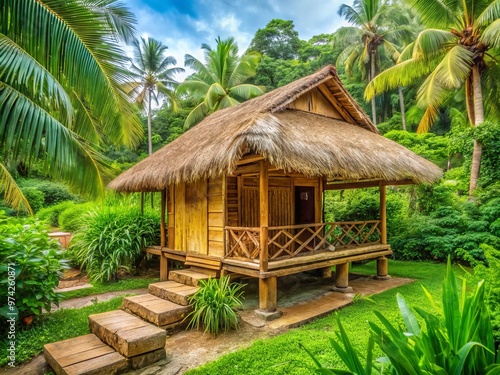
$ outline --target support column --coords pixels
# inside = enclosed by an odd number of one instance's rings
[[[388,273],[388,260],[385,256],[383,257],[377,258],[377,276],[375,276],[379,279],[385,279],[389,278]]]
[[[379,186],[380,200],[379,211],[381,230],[381,236],[380,240],[381,244],[387,244],[387,225],[386,202],[386,186],[381,184]],[[376,278],[384,280],[390,278],[388,275],[388,260],[385,256],[383,257],[377,258],[377,273]]]
[[[259,191],[260,211],[260,259],[259,257],[260,265],[260,272],[268,272],[268,166],[266,161],[260,161]]]
[[[332,276],[332,270],[331,266],[330,266],[319,269],[321,270],[321,274],[323,278],[331,278]]]
[[[342,263],[336,265],[335,280],[335,285],[333,289],[334,291],[344,293],[349,293],[353,292],[353,288],[348,285],[349,277],[349,263]]]
[[[255,311],[257,317],[267,321],[273,320],[278,318],[283,314],[279,311],[277,311],[277,277],[271,277],[267,278],[259,278],[259,309]]]
[[[166,247],[166,228],[165,213],[166,209],[167,193],[166,189],[161,190],[161,210],[160,233],[160,244],[161,248]],[[164,281],[168,280],[168,259],[161,254],[160,255],[160,281]]]

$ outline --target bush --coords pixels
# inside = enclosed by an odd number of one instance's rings
[[[426,325],[422,325],[401,295],[397,295],[398,304],[404,326],[400,324],[394,325],[383,315],[374,311],[382,326],[369,322],[371,333],[365,358],[360,359],[337,316],[339,330],[336,334],[337,340],[331,339],[332,347],[349,370],[325,369],[312,354],[308,352],[318,368],[317,372],[324,374],[362,374],[371,375],[376,368],[377,373],[406,374],[499,374],[500,364],[497,360],[490,319],[484,300],[485,286],[484,282],[480,282],[475,290],[469,295],[465,293],[467,286],[463,283],[464,293],[458,289],[456,278],[448,261],[447,273],[443,283],[442,308],[436,308],[436,313],[430,313],[418,307],[413,308]],[[373,356],[374,345],[378,346],[385,356],[374,361]],[[424,291],[429,298],[429,306],[436,306],[435,302],[424,287]]]
[[[185,319],[190,319],[188,328],[194,327],[198,330],[202,324],[204,328],[204,332],[208,332],[214,335],[218,335],[220,328],[225,332],[231,329],[237,329],[239,325],[238,322],[238,315],[234,309],[242,306],[242,284],[230,283],[230,276],[224,276],[218,279],[212,278],[200,281],[200,288],[194,295],[190,297],[190,301],[194,309]]]
[[[35,213],[39,211],[44,205],[45,200],[45,196],[43,192],[38,190],[34,188],[26,188],[22,190],[22,191],[28,201],[30,205],[30,206]]]
[[[58,219],[58,223],[60,227],[63,231],[74,233],[81,229],[82,225],[82,217],[91,210],[96,204],[92,202],[82,204],[75,204],[68,207],[62,212],[60,214]]]
[[[143,216],[138,209],[119,205],[109,207],[103,206],[81,217],[82,225],[71,241],[70,252],[74,260],[84,268],[92,281],[105,281],[116,280],[117,274],[120,269],[130,270],[134,264],[141,256],[142,247],[159,243],[160,229],[159,213],[145,212]]]
[[[46,221],[50,226],[55,227],[59,226],[59,217],[62,212],[75,205],[74,201],[67,201],[48,207],[44,208],[37,212],[36,216],[38,219]]]
[[[0,268],[0,314],[6,317],[8,312],[12,312],[9,305],[12,300],[14,296],[18,319],[33,314],[40,315],[43,308],[50,311],[52,303],[58,304],[61,296],[53,290],[58,284],[60,274],[67,262],[62,260],[59,244],[49,238],[44,223],[30,218],[8,218],[0,211],[0,257],[2,261]],[[14,277],[15,284],[11,285]]]
[[[67,186],[61,183],[47,180],[35,179],[22,179],[18,181],[18,183],[22,191],[26,194],[24,191],[33,189],[43,193],[44,199],[43,203],[43,207],[48,207],[60,203],[64,201],[79,201],[79,196],[72,194],[69,190]]]

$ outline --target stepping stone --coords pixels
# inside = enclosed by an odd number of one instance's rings
[[[175,281],[165,281],[161,282],[149,284],[149,293],[156,296],[161,298],[166,299],[180,305],[187,306],[189,305],[188,297],[194,295],[199,289],[199,287],[183,284],[179,283]]]
[[[150,294],[147,294],[124,298],[122,304],[122,308],[130,311],[143,319],[160,327],[164,327],[183,320],[185,317],[191,310],[191,306],[183,306]]]
[[[113,311],[88,316],[89,322],[90,330],[104,342],[126,357],[132,357],[165,348],[166,331],[147,322],[137,317],[120,310]]]
[[[211,276],[203,273],[194,271],[188,268],[188,269],[177,270],[169,272],[169,279],[175,281],[179,283],[188,285],[193,286],[198,286],[199,280],[208,280]]]
[[[93,334],[89,334],[58,342],[44,345],[44,355],[45,359],[57,375],[82,375],[115,374],[124,370],[128,367],[127,359],[118,353],[112,348],[101,341],[98,337]]]

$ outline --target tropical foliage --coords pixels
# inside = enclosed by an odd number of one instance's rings
[[[233,38],[221,40],[219,36],[216,40],[216,48],[212,49],[208,44],[201,44],[205,54],[205,64],[188,53],[185,57],[185,65],[196,72],[186,79],[178,88],[180,93],[189,95],[197,104],[187,117],[184,126],[188,128],[196,124],[209,114],[217,110],[230,107],[244,101],[263,94],[263,88],[245,82],[255,75],[260,54],[253,52],[246,53],[242,57],[238,56],[238,48]]]
[[[366,95],[368,99],[389,88],[410,84],[421,78],[425,79],[418,92],[417,100],[419,105],[425,112],[419,126],[419,131],[428,131],[431,125],[439,116],[438,109],[453,92],[461,87],[465,89],[465,100],[469,121],[472,126],[479,126],[485,119],[484,107],[486,102],[487,115],[500,116],[500,101],[497,95],[500,75],[500,66],[498,62],[500,47],[500,8],[496,0],[491,1],[471,0],[460,2],[449,0],[408,0],[414,10],[418,12],[426,28],[417,37],[400,55],[400,63],[373,79],[366,89]],[[479,176],[482,148],[482,144],[476,139],[474,143],[474,156],[472,160],[470,182],[470,195],[475,190]]]
[[[216,336],[221,329],[225,332],[231,329],[237,329],[239,325],[238,316],[235,309],[242,307],[242,284],[231,283],[229,276],[223,276],[218,279],[212,278],[200,281],[200,288],[194,295],[190,297],[190,302],[193,306],[193,310],[185,319],[189,321],[188,328],[193,327],[197,329],[203,326],[204,332],[208,332]]]
[[[114,201],[110,204],[104,204],[80,216],[81,225],[71,241],[69,252],[76,263],[85,270],[91,280],[102,281],[116,280],[120,270],[129,271],[135,267],[142,254],[142,250],[145,246],[159,243],[160,229],[159,212],[146,212],[142,215],[138,208],[130,205],[126,202]]]
[[[62,260],[62,253],[59,244],[49,238],[44,222],[28,218],[12,218],[6,217],[4,212],[0,210],[0,257],[2,261],[0,268],[0,315],[6,318],[13,318],[8,314],[14,312],[16,320],[31,315],[40,316],[43,309],[50,311],[52,303],[58,304],[61,297],[54,289],[58,285],[61,272],[66,265],[66,261]],[[15,305],[11,305],[8,301],[14,301]],[[14,310],[9,308],[13,306]]]
[[[398,306],[404,326],[393,325],[383,314],[374,311],[381,325],[369,321],[371,335],[368,344],[366,356],[362,356],[354,348],[338,317],[337,321],[339,328],[335,339],[330,340],[332,346],[349,371],[324,368],[314,355],[310,354],[318,368],[317,373],[324,374],[362,374],[371,375],[376,369],[378,373],[406,374],[498,374],[500,367],[495,347],[489,313],[484,301],[485,291],[484,281],[480,282],[471,294],[467,294],[467,285],[465,280],[459,289],[456,278],[449,261],[445,279],[443,283],[442,307],[440,307],[424,287],[424,292],[428,297],[430,305],[434,307],[435,312],[431,313],[419,307],[413,308],[425,325],[421,324],[417,317],[401,295],[397,295]],[[385,356],[374,361],[373,356],[374,344],[380,348]]]
[[[104,158],[98,153],[104,141],[131,146],[136,144],[141,134],[141,126],[134,109],[123,87],[128,75],[122,69],[127,61],[120,45],[121,41],[129,42],[133,39],[135,18],[118,0],[70,0],[62,2],[57,0],[6,0],[1,2],[0,32],[0,150],[3,156],[0,177],[0,185],[8,203],[27,210],[27,204],[13,182],[9,168],[14,170],[19,162],[29,165],[34,159],[43,158],[46,169],[53,178],[64,180],[80,192],[93,195],[101,193],[111,172]]]
[[[159,99],[164,98],[166,104],[176,109],[177,105],[177,101],[174,90],[178,84],[174,79],[174,75],[185,70],[181,68],[171,67],[177,63],[174,57],[164,55],[168,47],[153,38],[141,38],[139,40],[134,41],[134,58],[131,68],[131,76],[134,80],[127,85],[130,89],[129,95],[132,95],[136,103],[147,108],[148,132],[148,153],[152,154],[153,150],[152,143],[151,118],[152,114],[152,101],[154,100],[157,106],[159,105]]]

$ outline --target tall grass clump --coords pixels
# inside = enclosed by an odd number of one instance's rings
[[[500,373],[500,361],[496,350],[490,317],[485,301],[485,281],[479,282],[474,290],[468,291],[466,280],[464,278],[460,289],[449,260],[442,291],[442,307],[439,307],[425,287],[423,291],[429,300],[429,305],[434,307],[435,312],[429,312],[418,307],[411,309],[401,295],[397,294],[397,301],[403,324],[393,324],[380,312],[374,312],[380,323],[368,322],[370,327],[370,336],[365,356],[361,355],[353,346],[339,319],[337,318],[339,330],[336,334],[336,339],[330,339],[332,347],[349,370],[324,368],[312,353],[308,352],[317,366],[316,373],[327,374],[347,374],[370,375],[375,372],[379,374],[478,374],[495,375]],[[375,344],[379,347],[385,356],[377,359],[373,358]]]
[[[160,222],[159,213],[149,212],[142,214],[138,208],[121,204],[116,205],[104,205],[84,214],[81,218],[82,223],[80,228],[73,237],[70,247],[70,253],[75,262],[85,269],[91,281],[109,281],[116,280],[119,269],[130,270],[140,258],[142,248],[149,245],[159,244],[160,236]]]
[[[208,332],[216,336],[221,329],[225,332],[231,329],[236,329],[239,327],[238,316],[235,309],[242,307],[242,289],[244,285],[230,282],[230,278],[226,275],[218,279],[212,278],[200,281],[200,288],[194,295],[190,297],[190,301],[193,306],[194,310],[185,318],[189,320],[188,329],[193,327],[199,330],[202,325],[204,329],[204,332]]]

